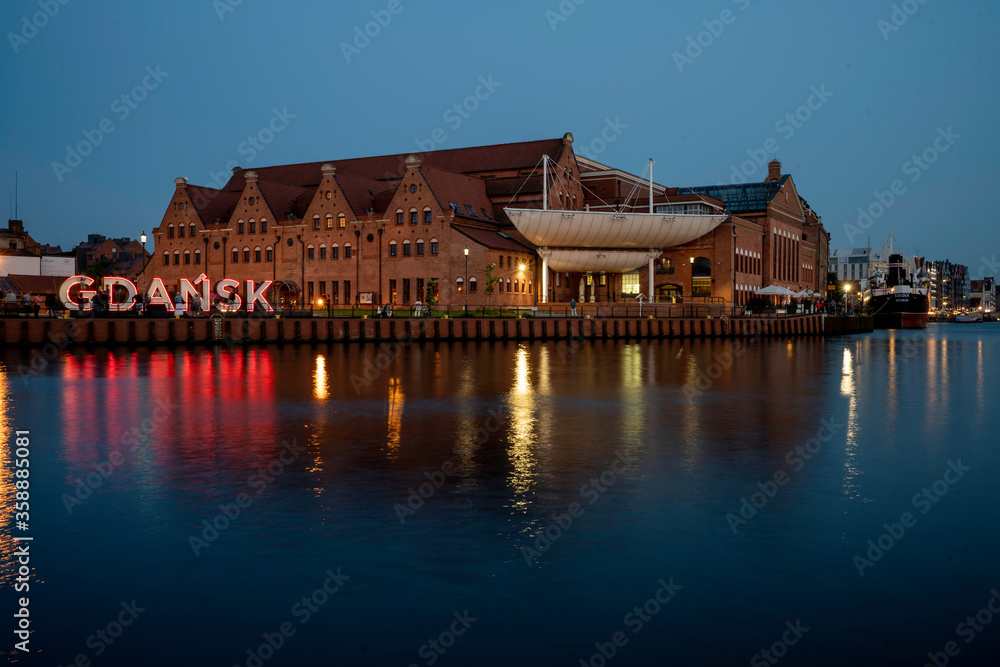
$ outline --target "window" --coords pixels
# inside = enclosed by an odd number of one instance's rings
[[[186,229],[185,225],[181,224],[179,227],[179,237],[181,238],[185,238],[185,235]]]
[[[508,293],[511,292],[511,282],[509,278],[507,279],[506,280],[506,290]]]
[[[396,241],[391,241],[389,244],[389,257],[396,257],[398,248]]]
[[[429,207],[425,207],[423,211],[424,213],[424,223],[430,223],[432,220],[432,212]]]
[[[424,256],[424,240],[418,240],[416,244],[416,252],[417,256]]]
[[[404,213],[402,209],[397,209],[396,214],[396,225],[404,225]]]
[[[326,221],[326,229],[328,230],[332,230],[334,226],[332,214],[327,214],[325,219]]]
[[[470,205],[466,204],[465,207],[470,216],[474,217],[478,217],[478,216],[474,208]]]
[[[459,205],[457,203],[453,202],[449,202],[449,205],[453,212],[458,214],[461,215],[461,209]]]
[[[403,243],[403,256],[411,256],[411,244],[409,240],[405,240]]]
[[[194,253],[194,262],[197,266],[201,264],[201,251],[197,249]]]
[[[338,259],[339,257],[339,245],[334,243],[331,247],[331,259]]]
[[[699,257],[694,260],[692,267],[692,277],[711,277],[711,260],[704,257]]]
[[[190,265],[191,256],[190,251],[185,251],[184,254],[184,264],[186,265]]]
[[[232,251],[232,263],[234,264],[238,263],[239,259],[239,253],[238,249],[234,248]]]
[[[314,217],[314,230],[320,230],[321,227],[320,218],[317,214]]]
[[[250,197],[248,201],[250,205],[254,205],[256,201],[255,197]]]
[[[477,293],[477,281],[476,277],[470,277],[469,282],[469,293]]]
[[[480,209],[483,215],[483,217],[487,219],[487,220],[491,219],[485,208],[483,208],[481,207]]]
[[[196,228],[194,223],[190,223],[190,235],[193,239],[194,238],[196,234]]]
[[[533,294],[533,286],[532,281],[529,280],[528,283],[528,294]]]
[[[168,266],[170,262],[170,257],[169,252],[164,251],[163,256],[163,264],[164,266]]]
[[[439,245],[437,239],[431,239],[430,243],[431,247],[431,255],[438,255]]]
[[[260,220],[261,226],[261,233],[266,233],[267,231],[267,220],[265,219]]]
[[[409,211],[410,215],[410,224],[417,224],[418,220],[418,214],[417,209],[413,208]]]
[[[315,258],[315,248],[311,245],[309,245],[307,249],[307,259],[312,260],[316,259]]]
[[[173,224],[170,224],[168,228],[168,238],[174,238],[175,236],[175,229]]]
[[[517,293],[519,291],[518,288],[518,281],[516,278],[513,282],[513,289],[514,293]]]
[[[238,220],[238,233],[240,234],[244,234],[245,232],[245,225],[244,221],[240,220],[239,222]]]
[[[266,250],[266,261],[271,262],[272,262],[274,258],[273,255],[273,248],[271,247],[267,247]]]
[[[346,245],[345,243],[344,255],[345,259],[351,259],[352,255],[352,248],[351,244],[347,243]]]
[[[322,244],[319,249],[319,259],[323,260],[327,259],[327,247],[323,244]]]
[[[463,278],[459,277],[460,278],[456,278],[456,289],[459,293],[463,291]]]
[[[249,222],[249,233],[251,234],[255,234],[256,232],[256,221],[252,219]]]
[[[256,247],[254,250],[254,261],[258,263],[261,262],[262,258],[262,252],[260,247]]]
[[[346,226],[346,216],[342,213],[338,215],[338,227],[343,230]]]
[[[250,262],[250,249],[248,248],[244,248],[243,253],[243,260],[246,264]]]
[[[512,260],[511,256],[507,256],[507,268],[511,268],[512,266]]]
[[[633,272],[622,274],[622,291],[623,295],[638,295],[640,292],[640,280],[638,272]]]
[[[180,255],[179,251],[175,251],[174,254],[174,265],[179,265],[180,263]]]

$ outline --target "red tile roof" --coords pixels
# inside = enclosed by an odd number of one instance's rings
[[[453,224],[452,228],[479,244],[491,249],[507,250],[517,252],[529,253],[533,252],[530,248],[517,242],[508,236],[500,232],[489,230]]]
[[[187,185],[187,193],[204,224],[209,225],[220,223],[225,224],[229,222],[234,208],[240,197],[240,192],[234,192],[219,190],[193,185]]]
[[[22,294],[26,292],[33,294],[40,294],[57,293],[62,283],[66,280],[66,276],[41,276],[17,274],[10,274],[8,277]]]
[[[296,202],[311,192],[315,193],[315,188],[299,187],[262,180],[258,180],[257,186],[271,211],[278,221],[289,219],[289,212],[299,219],[305,213],[305,209],[297,210]]]
[[[421,166],[420,171],[441,207],[446,211],[452,210],[451,203],[458,204],[458,210],[454,213],[457,217],[486,222],[494,220],[493,205],[486,192],[486,181],[480,178],[446,171],[430,166]],[[475,214],[469,213],[467,206],[472,206]],[[484,216],[484,209],[490,217]]]

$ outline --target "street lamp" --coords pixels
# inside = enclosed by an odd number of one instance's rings
[[[468,316],[468,292],[469,288],[468,277],[468,269],[469,251],[468,247],[464,247],[465,263],[465,276],[463,286],[463,290],[465,294],[465,315]]]
[[[145,279],[146,251],[145,244],[146,246],[147,238],[146,232],[142,231],[140,237],[140,241],[143,247],[143,255],[142,259],[143,263],[142,272],[142,288],[143,294],[145,294],[146,288]]]
[[[383,229],[380,225],[377,229],[378,239],[378,273],[379,277],[378,290],[378,302],[380,306],[383,305],[381,288],[382,284],[381,250],[381,240],[383,233]]]
[[[355,292],[355,301],[360,307],[360,263],[359,259],[360,255],[360,239],[361,231],[360,220],[354,230],[354,233],[356,237],[356,242],[354,250],[358,254],[353,258],[356,266],[356,279],[354,288]]]

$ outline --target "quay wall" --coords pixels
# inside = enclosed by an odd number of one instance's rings
[[[148,319],[127,317],[65,319],[43,318],[18,318],[0,319],[0,340],[7,346],[149,345],[232,344],[319,342],[372,342],[402,339],[422,341],[593,339],[721,338],[822,336],[871,332],[871,318],[812,314],[778,318],[522,318],[399,318],[377,319],[349,318],[175,318]]]

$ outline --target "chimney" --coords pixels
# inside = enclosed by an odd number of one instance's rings
[[[566,132],[563,136],[563,141],[564,145],[570,145],[574,142],[574,138],[571,132]]]
[[[234,176],[241,172],[242,170],[243,169],[239,166],[234,166],[231,170],[231,172]]]
[[[767,182],[780,180],[782,175],[781,162],[775,159],[768,163],[768,175],[766,180]]]
[[[188,181],[187,177],[177,177],[174,181],[177,191],[185,191]]]

